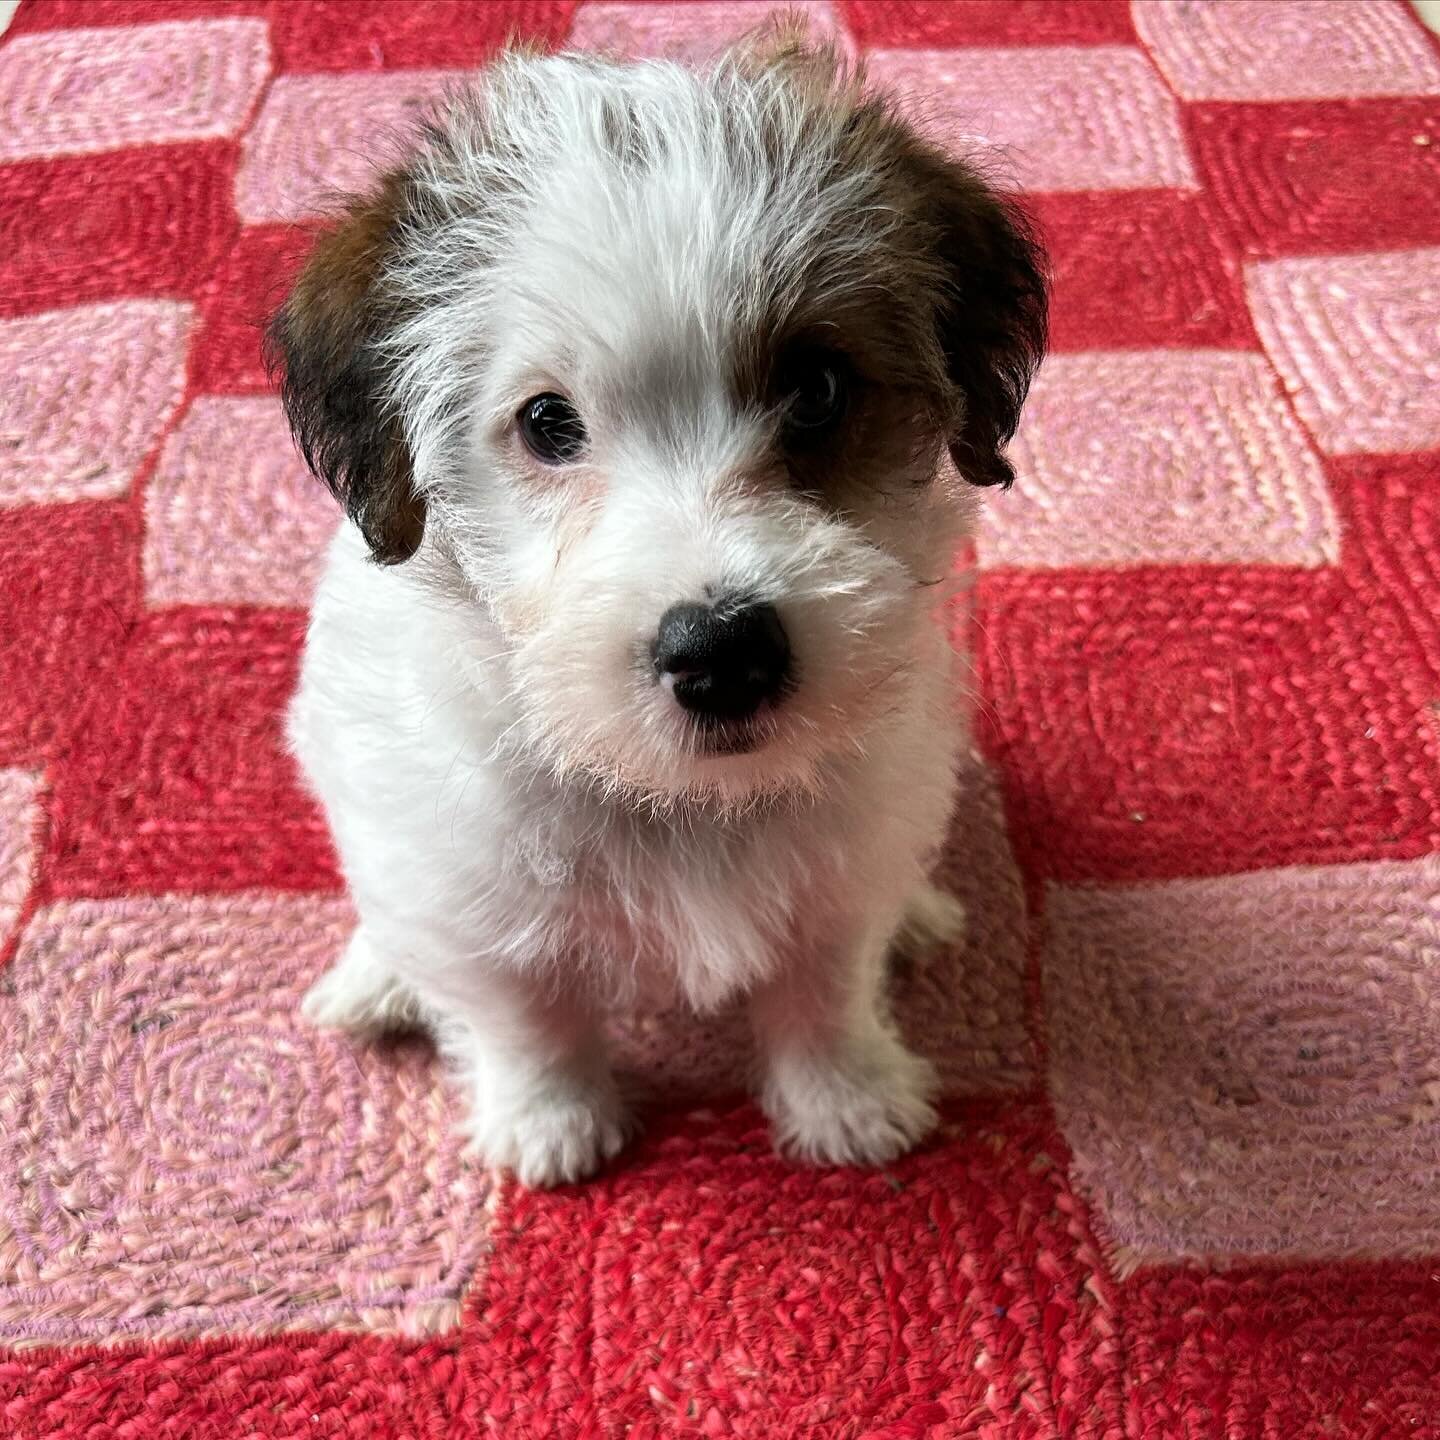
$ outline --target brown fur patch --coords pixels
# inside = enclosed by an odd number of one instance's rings
[[[375,196],[353,202],[340,226],[320,236],[288,300],[272,323],[268,338],[272,367],[282,370],[281,393],[294,434],[309,465],[339,498],[364,535],[376,559],[389,565],[409,558],[419,546],[424,532],[425,504],[414,492],[411,458],[397,419],[390,411],[385,398],[386,365],[378,341],[399,317],[399,307],[387,291],[384,271],[402,224],[415,207],[409,175],[399,170],[386,176]]]
[[[832,150],[835,177],[869,176],[873,185],[864,206],[902,218],[902,224],[875,241],[864,256],[863,287],[827,261],[825,236],[816,237],[814,266],[798,297],[788,295],[761,318],[735,358],[734,385],[739,403],[770,408],[784,398],[773,394],[776,365],[791,345],[810,343],[846,355],[855,376],[852,410],[831,453],[815,452],[797,464],[817,474],[840,463],[858,473],[900,459],[882,432],[893,425],[910,426],[912,449],[943,436],[962,475],[976,484],[1008,484],[1014,475],[1002,449],[1014,432],[1028,385],[1045,347],[1047,288],[1043,260],[1027,219],[1013,201],[992,189],[972,166],[927,142],[907,123],[892,100],[867,90],[863,69],[848,66],[832,49],[807,44],[803,23],[791,17],[743,42],[734,59],[741,68],[779,68],[815,129],[814,145]]]

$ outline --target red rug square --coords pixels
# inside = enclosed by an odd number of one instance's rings
[[[0,165],[0,315],[127,295],[191,298],[208,279],[232,242],[238,228],[231,197],[237,151],[231,143],[142,147],[117,159],[110,154]]]
[[[201,293],[198,325],[190,356],[191,383],[198,393],[269,393],[271,385],[262,354],[262,335],[311,245],[311,232],[293,225],[244,226],[218,269],[214,271]]]
[[[1245,302],[1241,267],[1217,234],[1217,215],[1206,195],[1167,189],[1140,191],[1050,193],[1036,196],[1032,207],[1050,253],[1054,284],[1050,338],[1055,351],[1134,348],[1256,347],[1254,329]]]
[[[1027,859],[1037,872],[1059,880],[1123,880],[1211,874],[1260,867],[1415,855],[1440,843],[1440,779],[1434,743],[1415,714],[1396,710],[1356,625],[1364,603],[1336,575],[1324,572],[1174,568],[1137,571],[994,576],[982,582],[978,620],[989,748],[1005,774],[1008,799]]]
[[[509,1438],[629,1435],[634,1440],[719,1434],[786,1440],[818,1435],[1038,1437],[1057,1433],[1098,1438],[1117,1433],[1121,1411],[1110,1297],[1084,1215],[1065,1179],[1061,1145],[1039,1110],[977,1107],[954,1114],[942,1142],[882,1172],[796,1170],[776,1160],[755,1111],[705,1112],[658,1127],[624,1175],[567,1194],[511,1196],[465,1362],[481,1410]]]
[[[301,786],[283,741],[283,710],[295,683],[302,618],[293,611],[181,609],[149,615],[135,625],[107,687],[87,696],[73,746],[54,773],[52,823],[45,865],[51,894],[75,895],[333,887],[337,884],[325,823]]]
[[[64,757],[91,697],[113,692],[114,678],[140,609],[138,517],[122,502],[86,502],[59,507],[26,508],[4,515],[0,528],[0,614],[6,617],[0,653],[0,693],[7,697],[0,709],[0,765],[37,765]]]
[[[1403,248],[1440,242],[1440,99],[1395,99],[1263,104],[1205,103],[1186,106],[1188,136],[1202,181],[1212,195],[1230,242],[1249,257]]]
[[[1228,1274],[1152,1271],[1122,1286],[1122,1310],[1133,1374],[1129,1402],[1135,1434],[1162,1436],[1207,1435],[1362,1440],[1405,1436],[1423,1440],[1440,1438],[1440,1394],[1434,1360],[1440,1349],[1440,1286],[1431,1264],[1317,1267],[1305,1270],[1243,1269]]]
[[[846,14],[859,42],[868,47],[941,48],[988,45],[1133,44],[1136,36],[1125,0],[960,0],[846,0]]]

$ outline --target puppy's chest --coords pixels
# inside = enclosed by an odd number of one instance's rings
[[[764,829],[748,835],[693,833],[681,836],[661,827],[651,830],[639,825],[573,835],[543,829],[518,832],[511,839],[511,872],[528,887],[545,915],[552,945],[574,952],[577,965],[594,975],[612,1001],[683,999],[703,1010],[722,1004],[771,975],[797,940],[800,880],[791,843]]]

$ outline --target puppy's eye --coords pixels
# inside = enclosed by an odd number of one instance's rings
[[[572,403],[559,394],[545,393],[528,399],[518,412],[517,418],[522,438],[529,451],[543,463],[557,465],[573,462],[584,450],[587,437],[584,424]]]
[[[811,355],[794,359],[781,370],[779,388],[785,399],[785,422],[787,430],[798,439],[814,439],[833,426],[845,411],[848,387],[843,362],[833,356]]]

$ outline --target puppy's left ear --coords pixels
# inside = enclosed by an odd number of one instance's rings
[[[957,393],[957,417],[948,439],[949,450],[960,476],[977,485],[1011,485],[1015,473],[1003,450],[1014,434],[1029,387],[1045,351],[1048,332],[1048,279],[1044,255],[1030,220],[1014,201],[998,192],[968,166],[927,147],[911,159],[917,165],[945,279],[936,322],[949,380]]]

